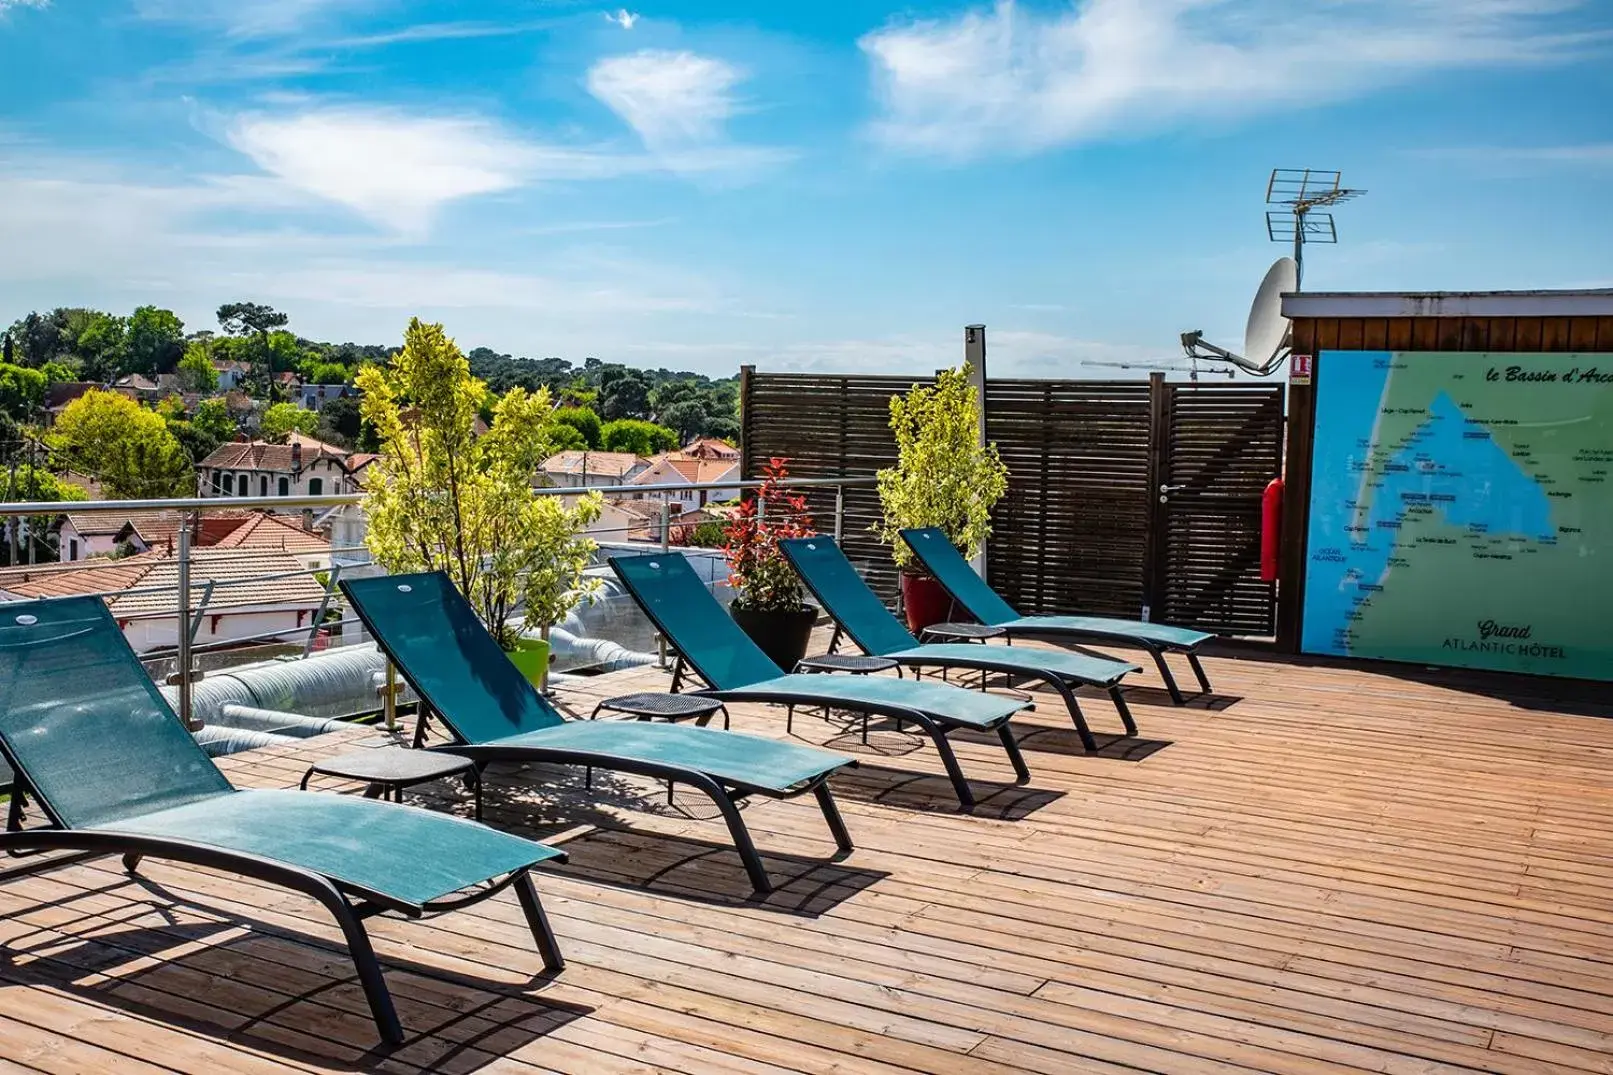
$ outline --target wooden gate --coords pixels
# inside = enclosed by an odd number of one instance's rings
[[[1157,377],[1147,382],[990,380],[986,395],[987,432],[1011,472],[1009,491],[996,509],[987,565],[988,580],[1025,613],[1081,613],[1149,619],[1228,634],[1267,635],[1274,632],[1274,586],[1259,580],[1261,494],[1282,467],[1284,387],[1174,384]],[[890,398],[932,378],[757,374],[746,369],[742,376],[743,470],[748,479],[772,456],[787,456],[795,477],[867,477],[896,460],[888,424]],[[881,514],[875,490],[866,486],[846,489],[842,542],[848,554],[886,599],[894,597],[896,576],[889,553],[868,530]],[[817,490],[809,497],[821,531],[831,529],[834,492]]]

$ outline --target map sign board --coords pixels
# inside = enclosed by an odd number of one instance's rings
[[[1551,354],[1324,351],[1316,361],[1316,413],[1302,640],[1306,652],[1609,680],[1613,680],[1613,354]]]

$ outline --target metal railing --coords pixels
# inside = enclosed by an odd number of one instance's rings
[[[174,645],[148,648],[139,655],[146,664],[172,660],[177,668],[166,680],[177,689],[179,716],[193,729],[192,685],[203,676],[196,664],[198,654],[278,643],[294,645],[300,639],[303,657],[312,652],[322,634],[360,623],[356,617],[340,615],[335,620],[325,620],[339,599],[337,585],[343,572],[369,562],[365,545],[332,546],[327,565],[192,582],[198,558],[192,527],[210,511],[362,508],[363,493],[308,496],[233,497],[229,496],[113,501],[82,501],[51,503],[0,503],[0,519],[54,520],[69,514],[108,512],[173,513],[180,517],[171,553],[176,569],[172,584],[135,586],[83,591],[77,595],[107,599],[175,593],[175,609],[122,612],[118,618],[126,623],[172,620],[176,628]],[[316,578],[323,573],[322,595],[309,625],[197,642],[198,633],[210,609],[230,608],[236,612],[255,607],[249,602],[221,603],[232,591],[303,576]],[[754,490],[762,481],[735,481],[624,486],[543,487],[534,490],[538,495],[567,497],[597,492],[611,499],[641,501],[656,505],[651,516],[621,527],[590,527],[589,535],[618,545],[609,537],[619,533],[625,546],[649,544],[665,552],[677,546],[673,534],[678,523],[671,506],[688,494]],[[117,562],[101,555],[70,562],[18,564],[0,569],[0,602],[29,599],[7,597],[5,583],[12,573],[49,572],[55,574],[104,568]],[[838,538],[844,530],[844,488],[874,484],[871,478],[790,479],[782,484],[791,489],[834,488],[833,534]],[[212,565],[238,556],[244,559],[261,558],[273,548],[247,546],[227,551],[204,549]],[[286,555],[308,560],[312,554],[285,550]]]

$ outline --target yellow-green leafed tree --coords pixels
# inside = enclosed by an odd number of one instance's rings
[[[407,328],[404,348],[385,366],[367,366],[358,373],[362,416],[376,431],[382,450],[366,476],[367,545],[378,562],[393,572],[441,570],[447,573],[503,647],[510,648],[518,631],[510,617],[525,602],[528,624],[546,628],[570,610],[568,604],[555,615],[556,592],[576,591],[578,601],[589,592],[580,577],[594,546],[576,532],[600,511],[596,497],[570,508],[533,492],[532,482],[541,462],[551,454],[551,404],[547,391],[512,390],[494,404],[491,430],[477,438],[475,423],[488,393],[485,385],[471,375],[468,360],[440,326],[414,319]]]
[[[1008,473],[994,445],[980,446],[978,391],[969,383],[966,367],[940,372],[934,387],[915,388],[906,395],[890,398],[890,423],[898,448],[897,466],[877,472],[877,482],[884,520],[871,528],[891,547],[898,566],[906,570],[912,563],[912,553],[898,535],[901,529],[939,527],[968,558],[976,556],[991,533],[991,509],[1007,490]]]
[[[195,481],[191,461],[160,415],[117,393],[92,389],[65,407],[46,439],[61,461],[75,471],[89,475],[100,482],[109,499],[139,499],[183,496],[195,493]]]

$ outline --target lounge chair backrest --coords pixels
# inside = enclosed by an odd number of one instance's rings
[[[999,624],[1019,619],[1020,615],[985,582],[939,528],[903,529],[900,534],[920,562],[965,610],[985,624]]]
[[[562,724],[565,719],[539,694],[513,664],[445,573],[428,572],[341,581],[340,586],[369,630],[410,685],[465,742],[478,744]]]
[[[805,583],[824,608],[858,646],[868,653],[878,655],[894,653],[915,647],[918,642],[866,584],[836,542],[830,537],[816,536],[781,540],[780,547]]]
[[[82,829],[232,791],[232,786],[175,715],[137,659],[102,601],[91,596],[0,605],[0,747],[51,815],[67,828]]]
[[[610,557],[610,565],[655,625],[702,678],[717,690],[734,690],[780,676],[782,671],[735,623],[680,552],[662,554]]]

